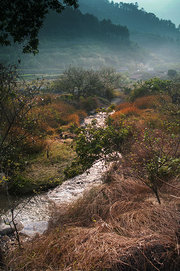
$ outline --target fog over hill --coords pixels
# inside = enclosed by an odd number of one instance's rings
[[[116,25],[107,19],[99,20],[93,15],[87,14],[83,15],[80,11],[69,8],[65,10],[62,14],[50,13],[47,17],[39,36],[40,40],[39,53],[35,56],[26,54],[24,55],[21,54],[22,48],[17,46],[13,47],[1,48],[0,55],[1,58],[4,63],[15,62],[20,58],[21,60],[21,68],[27,72],[46,72],[57,73],[61,72],[70,65],[75,66],[82,66],[88,68],[98,68],[104,66],[113,66],[117,68],[126,66],[127,64],[131,65],[132,60],[142,62],[145,56],[145,55],[136,44],[132,43],[129,38],[129,31],[126,26]]]
[[[180,1],[178,0],[137,0],[139,1],[131,0],[122,0],[124,1],[119,0],[115,0],[112,2],[118,3],[122,2],[129,3],[134,2],[132,3],[138,2],[138,3],[141,9],[143,7],[146,11],[154,13],[154,14],[160,18],[168,20],[170,20],[178,26],[180,23],[179,11],[180,9]]]
[[[157,65],[158,62],[160,66],[166,65],[165,62],[169,65],[176,62],[178,67],[180,60],[180,33],[179,29],[172,21],[163,19],[159,19],[156,15],[151,12],[146,11],[139,6],[137,2],[133,3],[125,3],[118,1],[114,2],[116,1],[100,0],[80,0],[80,10],[84,13],[90,13],[96,16],[101,20],[104,18],[109,19],[115,24],[120,24],[128,27],[130,34],[130,39],[135,42],[143,48],[149,53],[151,54],[150,61]]]
[[[128,71],[137,70],[141,67],[146,70],[167,70],[170,68],[180,69],[180,33],[175,24],[168,20],[162,20],[157,17],[153,13],[149,13],[139,7],[138,4],[116,3],[105,0],[79,0],[79,9],[75,10],[69,8],[62,12],[62,14],[57,14],[52,12],[48,15],[40,32],[39,37],[40,43],[38,55],[22,55],[22,46],[4,47],[0,48],[0,54],[1,62],[6,64],[13,63],[17,63],[19,58],[22,62],[20,66],[24,73],[34,73],[38,74],[45,73],[55,75],[60,73],[70,66],[79,66],[96,69],[106,66],[110,66],[122,71]]]
[[[131,31],[135,31],[154,34],[155,35],[159,35],[165,37],[178,38],[180,37],[180,33],[178,28],[176,28],[175,24],[168,20],[159,19],[155,14],[146,11],[142,8],[139,8],[137,1],[135,4],[131,3],[122,3],[124,2],[117,3],[111,2],[107,0],[80,0],[80,10],[84,13],[88,12],[93,14],[100,19],[106,18],[111,19],[113,23],[117,24],[126,25]]]

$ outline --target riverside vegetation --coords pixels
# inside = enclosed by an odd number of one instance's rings
[[[52,213],[52,219],[48,231],[41,236],[36,236],[33,240],[22,242],[21,249],[15,247],[9,251],[4,259],[7,268],[15,270],[154,270],[178,270],[180,262],[179,258],[180,232],[179,224],[180,218],[179,176],[180,172],[180,91],[180,82],[178,74],[171,80],[162,80],[154,78],[144,82],[131,83],[126,77],[116,73],[111,69],[105,69],[98,71],[70,68],[57,80],[46,83],[43,89],[40,82],[26,84],[17,80],[17,74],[13,67],[7,69],[1,66],[1,124],[1,170],[3,174],[1,188],[8,184],[8,190],[21,194],[55,186],[68,177],[74,176],[88,168],[98,159],[111,160],[111,167],[104,176],[102,185],[87,192],[81,199],[69,206],[66,210],[58,208]],[[112,104],[106,111],[115,110],[107,119],[105,127],[98,127],[95,120],[86,127],[80,127],[80,123],[89,112],[101,107],[108,107],[114,95],[120,95],[126,101],[116,106]],[[116,153],[116,161],[112,160],[111,153]]]
[[[88,70],[84,70],[80,68],[69,68],[58,80],[47,82],[38,81],[34,82],[26,82],[21,80],[15,67],[6,68],[1,65],[1,94],[0,100],[1,104],[1,132],[0,136],[1,152],[0,162],[2,175],[4,174],[5,183],[8,183],[8,190],[20,194],[30,193],[34,190],[43,190],[54,186],[62,182],[64,178],[63,169],[70,164],[72,159],[76,156],[73,145],[74,129],[80,126],[80,124],[90,111],[95,110],[100,107],[107,107],[113,97],[114,88],[120,84],[124,84],[127,77],[115,74],[114,69],[103,69],[99,71]]]

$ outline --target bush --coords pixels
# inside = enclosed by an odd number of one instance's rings
[[[77,125],[78,127],[80,124],[80,122],[78,114],[72,114],[68,116],[67,115],[67,119],[68,123]]]
[[[97,160],[103,158],[103,159],[110,158],[109,154],[116,152],[122,152],[122,145],[128,144],[128,140],[131,136],[131,127],[127,127],[122,124],[117,126],[112,123],[107,126],[102,128],[96,126],[96,123],[85,128],[81,127],[77,132],[77,137],[75,140],[76,145],[75,149],[78,157],[77,156],[76,162],[81,165],[83,170],[90,168],[93,163]]]
[[[99,101],[97,97],[90,96],[86,98],[85,99],[82,95],[79,100],[79,104],[80,108],[81,108],[87,112],[89,112],[97,108],[98,106],[99,108]]]
[[[177,73],[177,71],[172,69],[168,70],[168,71],[167,75],[171,78],[172,78],[176,77]]]
[[[158,78],[154,78],[140,84],[140,85],[133,87],[135,88],[131,91],[129,99],[131,100],[129,101],[133,101],[137,98],[145,96],[154,95],[164,93],[162,94],[167,94],[170,92],[171,86],[171,81],[167,80],[162,80]]]
[[[73,161],[70,166],[69,166],[64,170],[64,174],[66,178],[67,179],[72,178],[84,172],[83,171],[82,165],[80,165],[77,161]]]

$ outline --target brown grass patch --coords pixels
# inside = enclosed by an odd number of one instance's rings
[[[76,114],[72,114],[68,116],[67,119],[68,123],[74,124],[78,126],[80,125],[80,120],[78,115]]]
[[[176,203],[172,200],[168,205],[165,201],[160,205],[157,204],[151,192],[147,187],[135,180],[131,179],[125,179],[112,173],[112,182],[92,190],[72,206],[68,210],[65,214],[59,210],[56,214],[55,224],[50,229],[47,233],[40,237],[35,238],[33,242],[26,242],[22,251],[16,250],[10,254],[9,266],[13,267],[13,271],[28,270],[62,270],[66,271],[71,270],[79,270],[83,271],[98,270],[159,270],[178,270],[179,263],[177,243],[178,222],[180,218]]]
[[[151,96],[153,95],[149,96],[146,96],[138,98],[134,101],[134,106],[140,109],[154,108],[160,105],[160,96],[158,95]]]
[[[116,122],[120,121],[124,115],[127,116],[138,116],[142,115],[142,112],[144,112],[136,107],[132,106],[126,108],[119,110],[121,111],[117,111],[111,115],[111,118]]]
[[[139,116],[140,115],[142,111],[136,107],[135,106],[132,106],[125,108],[121,110],[120,109],[121,114],[127,115],[127,116],[131,115],[135,115]]]
[[[132,103],[127,102],[123,102],[125,103],[122,103],[116,106],[115,110],[118,111],[119,111],[128,107],[132,106]]]

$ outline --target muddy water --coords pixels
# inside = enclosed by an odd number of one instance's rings
[[[66,181],[61,185],[50,191],[46,193],[29,198],[25,200],[17,206],[14,212],[18,226],[21,232],[29,236],[34,236],[37,232],[41,234],[47,229],[52,210],[56,206],[64,204],[67,205],[82,196],[84,192],[94,186],[101,184],[103,173],[108,169],[103,161],[97,161],[89,170],[80,175]],[[101,126],[105,125],[106,113],[98,113],[98,114],[88,117],[84,120],[84,125],[90,124],[93,119],[97,119],[97,126]],[[11,220],[10,212],[8,212],[3,216],[1,217],[0,226],[0,231],[8,227],[3,221],[5,219],[6,221]]]

